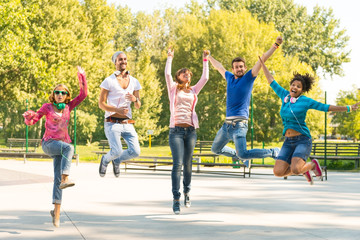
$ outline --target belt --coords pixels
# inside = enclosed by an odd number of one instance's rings
[[[135,122],[135,120],[129,119],[112,118],[110,116],[110,118],[106,118],[105,121],[105,122],[109,122],[121,124],[134,124]]]
[[[248,122],[248,120],[244,119],[233,119],[231,120],[225,120],[225,123],[231,125],[229,124],[234,125],[236,125],[237,122],[239,122],[247,124]]]

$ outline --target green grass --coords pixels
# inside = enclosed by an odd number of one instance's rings
[[[100,151],[98,146],[99,142],[95,142],[88,145],[76,145],[76,153],[78,153],[80,157],[80,162],[99,162],[99,158],[98,158],[97,154],[93,153],[95,151]],[[162,156],[171,157],[171,151],[169,145],[163,146],[152,146],[151,148],[147,147],[141,147],[141,156]],[[219,163],[230,163],[232,162],[231,158],[223,156],[219,156]],[[213,157],[202,157],[201,160],[203,162],[213,162]],[[272,144],[268,144],[265,148],[276,147],[280,147],[282,143],[276,143]],[[265,164],[273,164],[274,160],[271,158],[266,158],[264,161]],[[262,143],[254,142],[254,148],[262,148]],[[263,163],[262,159],[253,160],[253,163],[261,164]],[[7,148],[4,142],[3,144],[0,144],[0,148]],[[40,153],[43,152],[40,146],[36,151]],[[229,142],[228,146],[234,148],[234,144]],[[32,160],[50,161],[50,159],[45,160],[43,159],[34,159]],[[248,143],[248,149],[251,149],[250,143]]]
[[[93,151],[99,151],[98,142],[95,142],[90,145],[77,145],[76,148],[76,152],[78,153],[80,157],[80,161],[89,162],[98,162],[99,160],[97,154],[93,153]],[[141,155],[144,156],[171,156],[171,152],[169,146],[152,146],[151,148],[147,147],[141,147]]]

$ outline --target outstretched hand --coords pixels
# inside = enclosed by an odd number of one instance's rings
[[[204,59],[208,59],[208,58],[210,55],[210,50],[204,50],[203,53],[203,57]]]
[[[356,111],[358,108],[358,104],[359,106],[360,102],[357,103],[351,106],[352,111]]]
[[[34,111],[30,110],[29,110],[25,112],[21,115],[25,118],[25,119],[30,120],[35,117],[36,113]]]
[[[171,48],[173,47],[169,47],[168,50],[167,55],[168,53],[168,57],[174,57],[174,49]]]
[[[81,66],[77,66],[78,72],[81,74],[85,74],[85,72]]]

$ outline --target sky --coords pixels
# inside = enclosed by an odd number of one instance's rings
[[[346,29],[346,33],[350,38],[348,45],[348,50],[351,50],[350,56],[351,62],[343,64],[344,75],[343,77],[335,76],[332,78],[329,76],[323,77],[322,74],[318,73],[320,77],[320,87],[327,92],[327,103],[335,104],[336,98],[340,90],[346,91],[350,91],[356,88],[360,88],[360,82],[358,79],[360,74],[357,71],[357,67],[360,67],[360,30],[358,21],[358,17],[360,8],[360,1],[354,0],[294,0],[295,3],[306,7],[310,15],[313,8],[316,5],[328,8],[332,7],[335,18],[340,20],[340,29]],[[135,14],[138,11],[143,11],[150,13],[156,9],[165,9],[169,7],[174,7],[178,8],[183,7],[191,2],[191,0],[114,0],[108,0],[108,2],[123,6],[127,5]],[[203,0],[198,0],[198,2],[206,2]]]

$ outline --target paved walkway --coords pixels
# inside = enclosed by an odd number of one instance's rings
[[[105,178],[98,177],[98,164],[81,163],[77,166],[73,165],[71,176],[76,182],[75,187],[64,190],[60,229],[53,227],[49,211],[52,207],[51,201],[52,189],[52,162],[26,162],[0,159],[0,239],[122,239],[126,240],[141,239],[185,239],[189,240],[202,239],[297,239],[301,240],[310,239],[337,239],[347,240],[360,239],[360,173],[330,172],[328,181],[316,181],[312,187],[301,177],[297,176],[284,180],[270,175],[266,176],[255,175],[249,178],[194,173],[191,195],[192,203],[191,208],[181,207],[181,215],[173,215],[172,210],[170,172],[158,172],[129,170],[125,174],[122,169],[120,178],[115,178],[109,168]],[[270,173],[271,169],[255,169],[254,171],[266,171]]]

